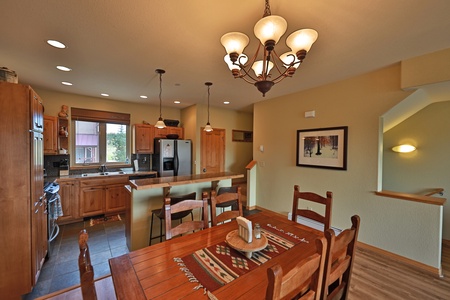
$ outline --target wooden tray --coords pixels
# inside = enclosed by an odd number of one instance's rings
[[[253,236],[252,242],[248,243],[241,238],[238,233],[238,230],[234,230],[229,232],[226,237],[226,241],[228,245],[236,250],[243,252],[247,258],[251,258],[253,252],[259,251],[263,249],[268,245],[268,241],[264,234],[261,234],[261,238],[257,239]]]

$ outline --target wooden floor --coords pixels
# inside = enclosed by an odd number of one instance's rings
[[[443,245],[442,261],[444,277],[442,278],[419,270],[406,264],[358,247],[353,272],[349,296],[349,300],[394,299],[408,300],[413,299],[427,300],[428,299],[450,299],[450,245]]]

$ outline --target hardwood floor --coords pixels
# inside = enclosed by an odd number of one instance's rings
[[[396,261],[388,257],[358,247],[352,276],[349,296],[349,300],[394,299],[418,299],[422,300],[433,299],[450,299],[450,244],[443,244],[442,262],[444,278],[441,278],[436,275],[430,274],[417,269],[402,262]]]

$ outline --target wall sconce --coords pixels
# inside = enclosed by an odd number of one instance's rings
[[[404,153],[408,153],[416,150],[416,147],[408,144],[404,144],[402,145],[395,146],[391,149],[395,152]]]

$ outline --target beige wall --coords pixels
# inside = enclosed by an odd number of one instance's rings
[[[333,206],[332,225],[341,228],[349,228],[351,215],[358,214],[361,218],[360,241],[436,268],[440,268],[440,226],[434,221],[439,219],[440,211],[438,206],[376,196],[373,194],[377,189],[378,179],[379,117],[410,94],[400,89],[400,63],[380,70],[317,88],[278,98],[256,103],[254,109],[254,140],[253,157],[258,161],[257,178],[256,205],[287,214],[291,208],[293,187],[296,183],[304,190],[325,194],[328,190],[333,192],[334,201]],[[346,171],[301,167],[296,167],[296,130],[304,129],[331,127],[348,126],[348,166]],[[316,110],[316,118],[304,118],[304,111]],[[264,145],[264,152],[259,152],[259,145]],[[283,88],[281,83],[273,88]],[[272,121],[276,121],[278,126],[273,126]]]
[[[450,140],[448,137],[448,131],[450,128],[450,101],[431,104],[388,131],[384,133],[383,176],[383,189],[409,193],[420,193],[433,188],[444,188],[444,197],[448,198],[447,194],[450,189],[450,162],[447,158],[450,152]],[[444,206],[444,214],[443,237],[445,239],[450,240],[450,207],[447,202]],[[410,153],[396,153],[391,150],[392,146],[407,143],[417,146],[417,150]]]

